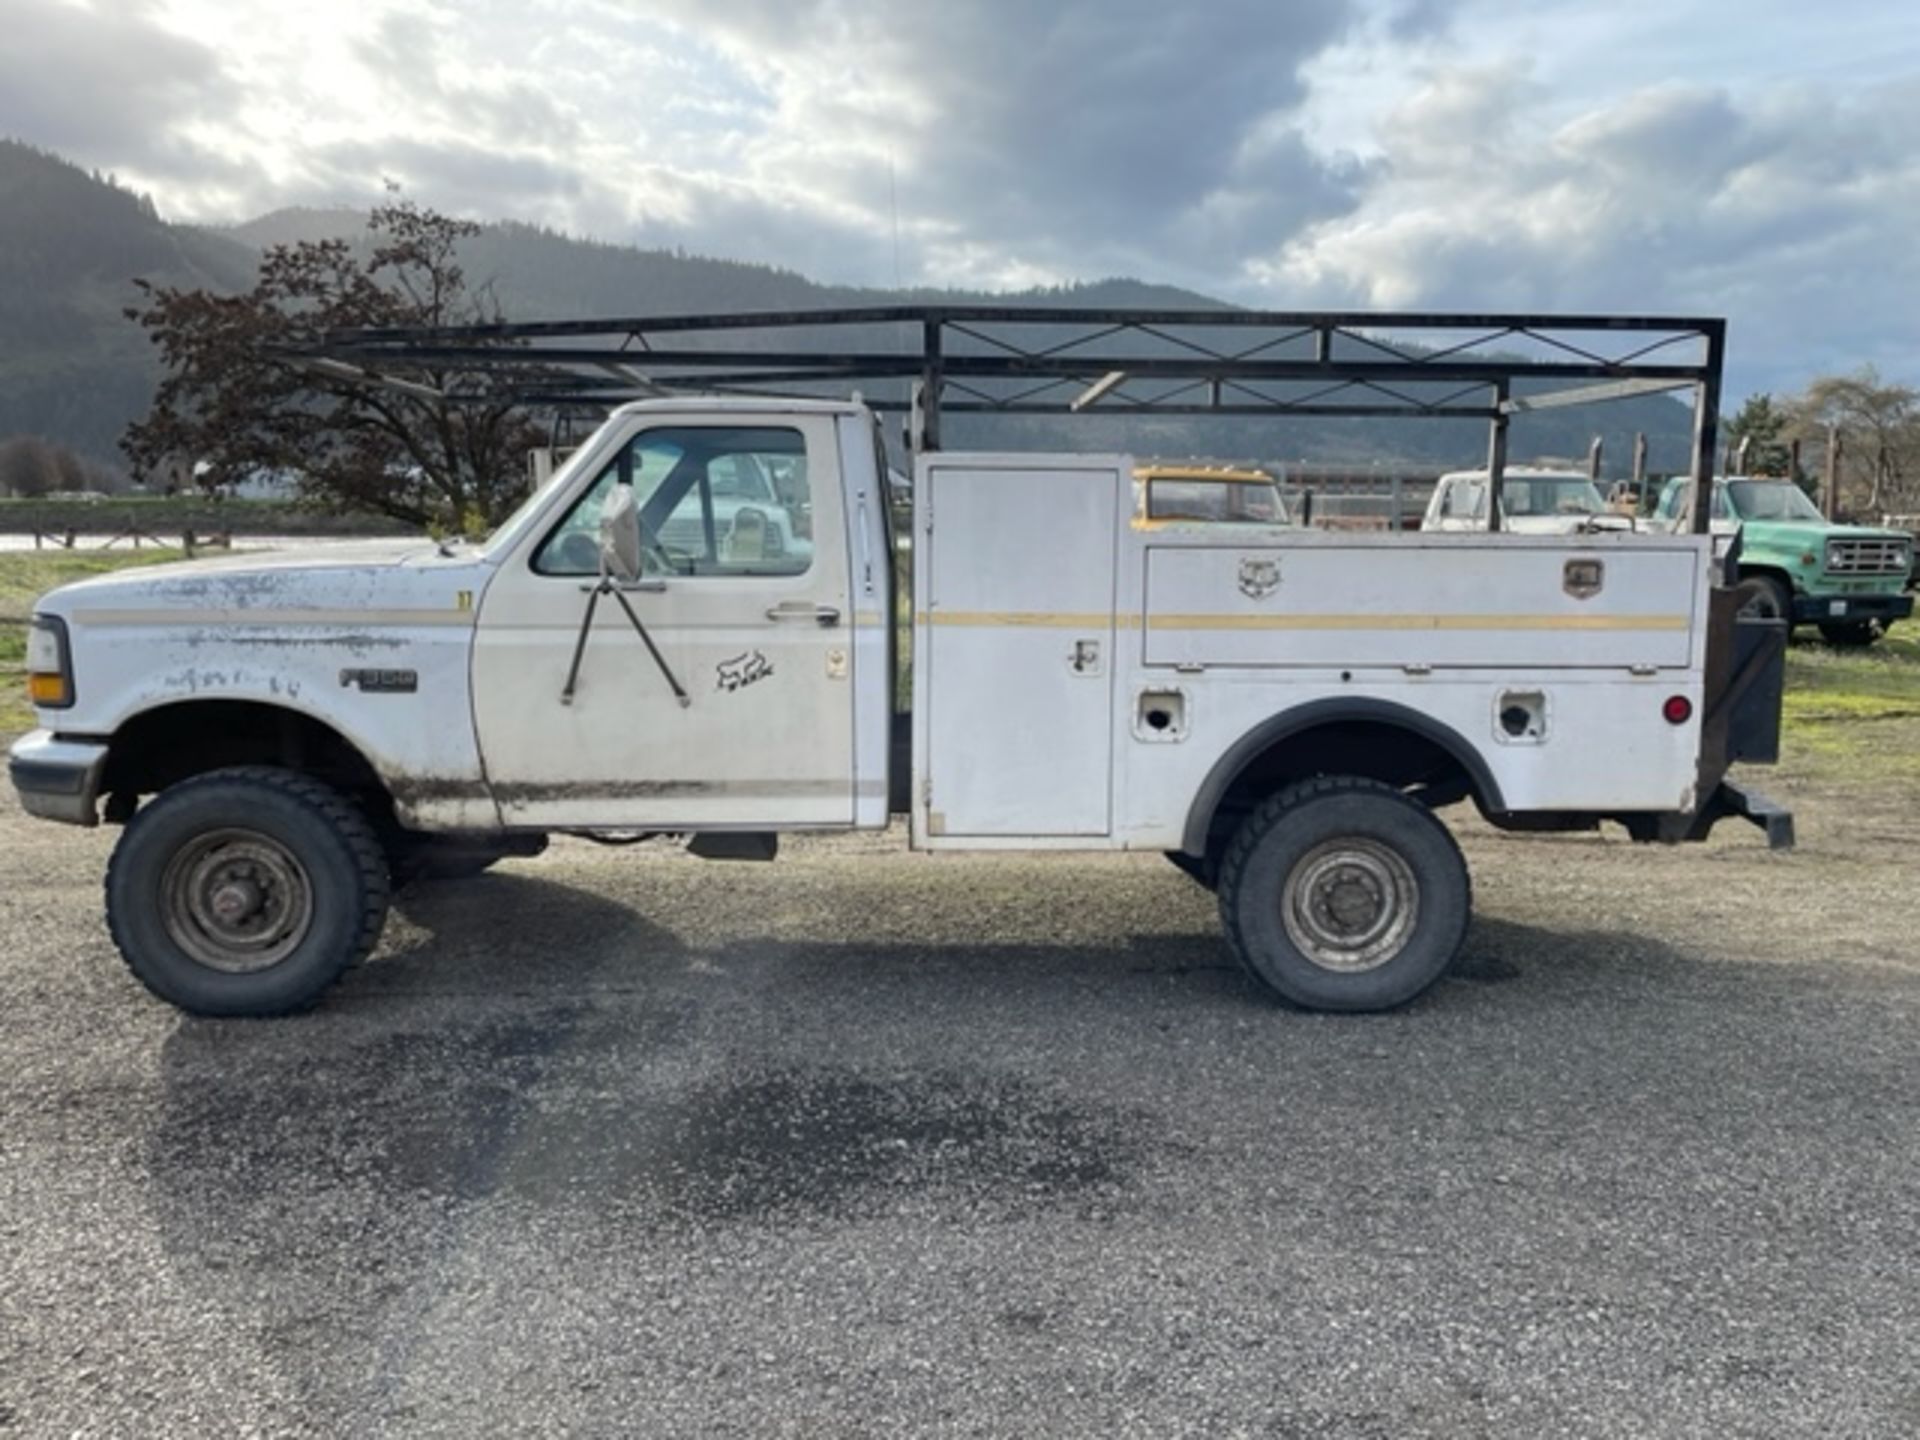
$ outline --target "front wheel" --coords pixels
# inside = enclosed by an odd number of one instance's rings
[[[350,966],[369,953],[384,924],[390,892],[386,859],[369,821],[345,796],[310,777],[270,767],[238,767],[206,773],[165,790],[135,814],[114,849],[106,880],[107,917],[114,940],[130,969],[154,994],[193,1014],[214,1016],[270,1016],[308,1008]]]
[[[1792,627],[1792,592],[1787,583],[1771,575],[1760,574],[1744,576],[1735,588],[1741,596],[1737,614],[1745,617],[1784,620]]]
[[[1224,927],[1234,951],[1251,976],[1282,999],[1304,1008],[1335,1011],[1383,1011],[1408,1002],[1437,981],[1464,942],[1471,905],[1470,881],[1464,859],[1451,834],[1426,806],[1379,782],[1356,777],[1322,777],[1289,786],[1256,809],[1241,825],[1220,867],[1219,898]]]

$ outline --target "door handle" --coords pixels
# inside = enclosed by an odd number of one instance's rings
[[[765,613],[769,621],[811,620],[823,628],[831,628],[840,624],[841,612],[836,606],[789,601],[768,608]]]

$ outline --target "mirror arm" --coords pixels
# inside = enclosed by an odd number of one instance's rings
[[[690,706],[690,696],[682,686],[626,597],[618,587],[611,587],[611,592],[649,652],[657,667],[682,708]]]
[[[560,698],[563,705],[571,705],[577,690],[578,680],[599,600],[604,595],[611,594],[625,613],[682,708],[690,707],[690,698],[620,588],[604,573],[597,585],[593,586],[575,645],[566,682]]]

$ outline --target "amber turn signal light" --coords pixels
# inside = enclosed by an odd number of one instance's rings
[[[72,698],[67,679],[64,675],[56,673],[31,673],[28,677],[28,692],[31,703],[39,707],[57,708],[69,705]]]

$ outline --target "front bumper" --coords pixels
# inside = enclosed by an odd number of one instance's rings
[[[97,825],[99,791],[109,748],[103,743],[65,738],[43,729],[30,732],[15,742],[9,754],[9,777],[23,808],[32,816],[86,826]]]
[[[1886,623],[1911,616],[1915,598],[1909,594],[1854,594],[1817,597],[1796,593],[1792,605],[1792,618],[1795,624],[1840,623],[1877,620]]]

